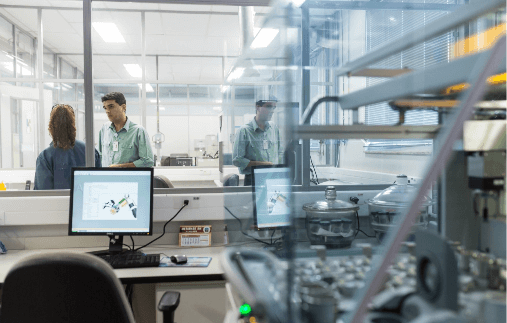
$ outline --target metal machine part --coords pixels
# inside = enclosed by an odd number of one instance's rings
[[[506,136],[507,122],[505,118],[505,105],[503,109],[489,110],[482,109],[475,111],[474,120],[469,120],[464,123],[463,142],[463,146],[468,155],[467,160],[467,164],[468,184],[469,188],[474,189],[473,196],[473,206],[475,214],[484,218],[501,216],[505,217],[505,186],[506,164]]]
[[[447,241],[440,236],[427,230],[417,230],[415,242],[405,242],[403,251],[388,270],[383,287],[373,299],[365,322],[468,322],[505,322],[505,296],[506,264],[505,259],[495,258],[488,254],[466,250],[459,243]],[[367,276],[377,256],[371,254],[371,245],[364,243],[351,256],[327,257],[325,246],[314,246],[318,257],[296,259],[294,263],[294,281],[290,301],[302,322],[340,322],[340,317],[357,306],[357,301],[354,297],[357,291],[365,286]],[[288,300],[286,275],[288,264],[263,250],[235,249],[224,250],[224,271],[228,280],[250,305],[258,322],[284,322],[287,309],[283,300]]]
[[[384,190],[375,196],[374,198],[367,201],[370,218],[370,223],[377,236],[381,236],[392,228],[397,223],[401,220],[400,217],[403,216],[409,205],[409,202],[413,194],[417,191],[417,187],[409,184],[408,179],[406,175],[401,174],[397,176],[395,184]],[[418,221],[414,225],[421,227],[426,227],[428,223],[428,208],[431,204],[431,199],[426,197],[421,209]]]
[[[324,245],[337,248],[350,247],[354,239],[358,229],[358,221],[356,213],[360,206],[354,204],[336,199],[337,196],[335,186],[328,186],[325,191],[326,200],[317,202],[304,204],[302,209],[306,211],[306,225],[308,237],[312,245]]]

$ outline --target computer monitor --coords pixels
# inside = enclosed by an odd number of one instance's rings
[[[122,251],[123,235],[152,235],[153,213],[153,168],[73,168],[71,174],[71,181],[68,234],[72,236],[77,235],[88,235],[92,236],[106,235],[110,237],[109,253],[117,253]]]
[[[290,226],[290,195],[291,191],[290,168],[283,165],[274,165],[270,166],[252,166],[252,184],[254,208],[254,224],[259,229],[272,229],[286,227]]]

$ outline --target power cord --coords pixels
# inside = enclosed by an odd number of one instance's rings
[[[242,224],[241,220],[234,215],[226,206],[223,207],[239,222],[240,226],[240,230],[242,234],[259,242],[263,243],[267,245],[271,245],[270,244],[264,241],[257,239],[256,238],[249,235],[243,231]]]
[[[184,204],[173,217],[164,224],[163,231],[162,235],[161,235],[155,239],[144,245],[134,250],[135,251],[137,251],[147,246],[161,238],[165,233],[165,231],[167,224],[173,220],[182,210],[184,208],[189,204],[189,200],[184,200]]]
[[[133,239],[132,235],[130,235],[130,238],[132,242],[132,249],[130,250],[135,250],[135,243]]]
[[[365,233],[364,231],[360,230],[360,223],[358,213],[356,210],[356,214],[357,220],[358,228],[354,237],[356,237],[359,232],[361,232],[366,236],[372,238],[376,238],[376,236],[371,236]]]

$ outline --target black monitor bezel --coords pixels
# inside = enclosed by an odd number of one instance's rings
[[[154,169],[149,167],[129,168],[109,168],[87,167],[73,167],[71,170],[71,179],[70,194],[69,211],[68,234],[70,236],[109,236],[113,235],[114,236],[137,235],[149,236],[153,235],[153,193]],[[102,171],[106,172],[117,171],[133,171],[150,171],[151,175],[150,184],[150,209],[149,232],[80,232],[72,232],[72,219],[73,207],[74,175],[75,171],[84,171]]]
[[[258,224],[257,213],[256,203],[255,176],[255,170],[257,169],[274,168],[288,168],[290,173],[290,168],[288,165],[284,164],[276,164],[274,165],[263,165],[251,166],[252,186],[253,209],[253,213],[254,225],[255,229],[259,230],[266,230],[281,229],[290,227],[290,223],[286,225],[279,226],[265,227],[259,228]]]

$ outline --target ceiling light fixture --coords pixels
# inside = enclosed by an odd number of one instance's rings
[[[294,6],[298,7],[302,7],[300,6],[307,0],[291,0],[291,1],[294,5]]]
[[[94,28],[101,37],[105,42],[114,43],[125,43],[125,39],[124,38],[117,27],[115,23],[105,22],[93,22],[92,24]]]
[[[139,64],[123,64],[129,74],[133,77],[142,77],[142,70]]]
[[[236,68],[230,73],[227,79],[227,81],[231,81],[240,78],[243,74],[245,70],[245,68]]]
[[[268,47],[269,45],[279,33],[279,29],[267,28],[263,28],[258,33],[250,46],[252,49],[263,48]]]

